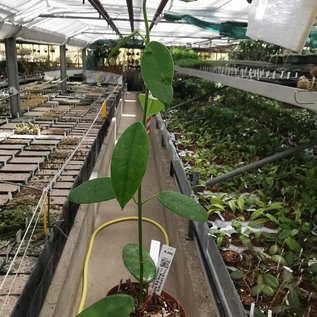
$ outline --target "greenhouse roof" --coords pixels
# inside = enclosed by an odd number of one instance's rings
[[[39,43],[66,44],[75,46],[84,47],[98,40],[105,40],[118,39],[131,33],[131,29],[137,29],[144,33],[145,29],[142,11],[142,0],[82,0],[28,0],[0,0],[0,40],[14,36],[19,40]],[[199,0],[191,2],[186,2],[178,0],[147,0],[147,6],[148,18],[152,26],[151,33],[151,39],[160,41],[168,45],[185,45],[193,47],[200,47],[214,45],[230,42],[233,38],[220,34],[219,30],[211,28],[201,28],[201,23],[221,24],[228,22],[247,22],[249,5],[248,0]],[[178,19],[170,18],[174,15],[184,15]],[[169,13],[169,20],[164,18],[165,13]],[[199,26],[192,22],[198,21]]]

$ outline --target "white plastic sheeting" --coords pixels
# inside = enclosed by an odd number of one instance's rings
[[[101,39],[118,39],[117,35],[104,19],[100,18],[99,14],[88,1],[76,0],[0,0],[0,40],[15,35],[18,39],[30,41],[57,44],[67,44],[82,47]],[[177,0],[169,0],[163,12],[170,10],[176,13],[187,13],[200,19],[216,23],[230,21],[238,21],[247,22],[249,3],[245,0],[201,0],[187,3]],[[161,41],[166,44],[199,45],[200,41],[214,38],[217,34],[210,31],[205,31],[195,26],[180,22],[168,22],[163,19],[151,29],[152,39]],[[99,0],[120,32],[124,36],[131,32],[131,28],[126,0]],[[142,0],[133,0],[134,28],[144,33],[145,30],[142,11]],[[147,0],[147,9],[149,21],[151,22],[160,2],[159,0]]]
[[[253,0],[249,13],[249,18],[247,34],[250,38],[263,40],[289,49],[295,51],[299,51],[303,49],[305,43],[317,14],[317,0]]]

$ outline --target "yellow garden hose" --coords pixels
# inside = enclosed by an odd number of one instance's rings
[[[85,303],[87,295],[87,286],[88,266],[89,262],[94,242],[94,240],[97,234],[103,229],[113,224],[120,223],[118,222],[133,221],[137,221],[139,217],[135,216],[130,216],[132,217],[127,217],[115,219],[111,221],[105,223],[98,227],[93,233],[90,239],[89,245],[85,260],[83,273],[82,292],[81,300],[77,314],[78,314],[83,310]],[[165,230],[159,223],[149,218],[143,217],[142,216],[142,221],[148,222],[154,225],[155,226],[163,233],[165,240],[166,245],[169,245],[169,238],[166,231]]]

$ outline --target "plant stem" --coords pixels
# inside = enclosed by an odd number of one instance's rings
[[[143,204],[142,199],[142,183],[138,189],[138,196],[137,200],[138,210],[138,233],[139,253],[140,275],[139,299],[139,307],[142,307],[144,302],[144,295],[143,291],[144,285],[143,278],[144,272],[143,251],[143,247],[142,224],[142,208]],[[146,0],[143,0],[143,12],[145,23],[146,32],[145,43],[146,46],[149,42],[149,33],[150,33],[147,16],[146,9]],[[146,123],[148,103],[149,92],[148,88],[145,88],[145,100],[143,114],[142,123],[146,130]]]
[[[143,276],[144,272],[143,253],[143,246],[142,227],[142,193],[141,186],[140,184],[138,191],[138,230],[139,254],[140,274],[140,279],[139,298],[139,306],[140,308],[143,304],[144,300],[143,291]]]
[[[137,202],[138,206],[138,230],[139,248],[139,252],[140,274],[140,280],[139,301],[139,307],[141,307],[144,301],[143,288],[144,285],[143,280],[144,271],[143,254],[143,245],[142,239],[143,241],[142,232],[142,209],[143,205],[142,198],[142,187],[141,189],[142,184],[141,184],[138,189],[138,198]],[[144,111],[143,116],[142,123],[146,129],[146,116],[148,104],[148,99],[149,91],[146,87],[145,92],[145,98]]]
[[[146,38],[145,45],[147,45],[150,41],[150,32],[148,20],[147,16],[146,5],[146,0],[143,0],[143,13],[145,25],[146,33]]]
[[[142,203],[143,205],[154,198],[158,196],[157,195],[153,195],[145,199]]]

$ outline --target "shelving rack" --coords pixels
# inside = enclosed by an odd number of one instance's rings
[[[270,83],[259,80],[261,76],[257,77],[255,69],[255,76],[250,77],[248,70],[244,75],[241,72],[234,68],[225,67],[223,68],[213,68],[205,67],[200,70],[175,66],[175,71],[179,73],[201,78],[228,86],[246,91],[289,104],[307,109],[312,111],[317,112],[317,91],[309,91],[302,89]]]

